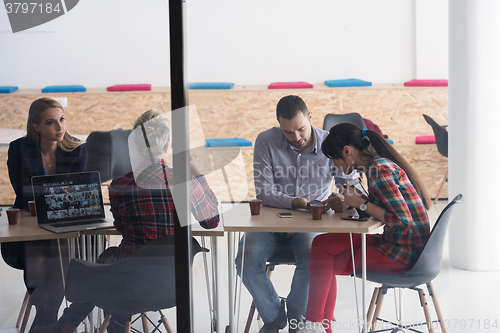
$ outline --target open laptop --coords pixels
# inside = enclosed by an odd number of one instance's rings
[[[113,221],[105,219],[105,215],[101,187],[100,176],[97,171],[61,174],[57,174],[48,176],[36,176],[32,177],[32,185],[36,208],[38,224],[41,228],[57,233],[80,231],[113,227]]]

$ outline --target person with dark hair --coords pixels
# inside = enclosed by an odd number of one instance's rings
[[[29,210],[28,202],[33,199],[31,180],[33,176],[86,171],[87,151],[82,141],[72,136],[66,129],[63,107],[60,103],[50,98],[41,98],[34,101],[29,108],[26,136],[11,142],[9,146],[7,163],[10,181],[15,192],[16,196],[13,207]],[[36,309],[36,315],[32,326],[47,324],[55,320],[64,295],[57,240],[1,243],[2,256],[8,265],[24,271],[24,280],[30,296],[30,300]],[[67,258],[66,240],[60,240],[62,256]]]
[[[263,205],[291,209],[309,209],[308,202],[315,200],[324,200],[332,196],[325,210],[332,208],[337,211],[346,210],[342,195],[331,194],[334,176],[336,185],[340,187],[356,175],[345,176],[320,150],[320,144],[329,132],[311,126],[312,114],[299,96],[285,96],[277,103],[276,116],[280,126],[274,127],[259,134],[255,142],[254,157],[254,179],[257,198],[262,199]],[[286,326],[287,322],[299,321],[306,312],[310,249],[312,240],[316,234],[306,233],[257,233],[247,232],[240,242],[236,263],[237,272],[240,276],[243,270],[243,282],[253,298],[257,309],[264,323],[259,333],[277,332]],[[288,248],[295,255],[296,267],[291,287],[286,303],[287,313],[285,311],[285,304],[281,302],[265,270],[266,261],[282,248]],[[242,253],[244,240],[245,244],[244,268],[242,269]],[[289,332],[296,332],[290,326]]]
[[[367,271],[399,274],[405,272],[414,264],[424,247],[430,233],[429,221],[426,209],[430,208],[430,198],[419,176],[406,160],[377,132],[360,128],[354,124],[342,123],[331,128],[330,133],[321,145],[323,153],[346,173],[356,170],[364,172],[368,179],[368,199],[351,186],[344,191],[345,204],[360,210],[385,223],[384,232],[380,234],[367,235]],[[336,275],[353,275],[353,268],[349,234],[321,234],[314,239],[311,250],[310,269],[309,300],[306,313],[306,321],[300,325],[300,333],[332,332],[331,323],[337,296]],[[353,234],[355,266],[361,267],[361,235]],[[332,199],[328,199],[323,202],[327,203]]]
[[[299,110],[307,119],[309,116],[309,111],[304,101],[298,96],[293,95],[289,95],[282,98],[278,103],[276,109],[276,117],[279,123],[281,118],[291,120],[296,116]]]

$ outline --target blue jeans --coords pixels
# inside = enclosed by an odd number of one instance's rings
[[[235,262],[238,275],[241,276],[241,260],[243,244],[243,239],[246,238],[244,264],[242,281],[252,296],[256,307],[264,323],[271,323],[277,318],[280,305],[280,300],[274,287],[265,271],[265,266],[268,259],[281,249],[286,248],[290,249],[295,256],[296,262],[296,268],[294,274],[290,291],[287,297],[287,302],[292,305],[304,315],[307,305],[309,281],[309,266],[311,245],[316,233],[296,233],[287,238],[287,233],[271,233],[247,232],[244,237],[240,241],[238,252]]]

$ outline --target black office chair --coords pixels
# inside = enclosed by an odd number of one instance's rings
[[[432,320],[430,316],[424,289],[418,288],[419,285],[425,284],[432,299],[441,329],[443,333],[447,332],[436,294],[431,281],[439,274],[442,264],[442,256],[444,239],[452,210],[454,205],[462,202],[462,195],[459,194],[444,208],[437,220],[431,232],[428,240],[422,252],[416,262],[411,269],[402,274],[388,274],[367,272],[367,280],[382,284],[380,288],[375,288],[368,311],[367,316],[368,330],[374,331],[378,320],[394,325],[398,330],[407,329],[418,332],[415,328],[418,326],[425,325],[432,331]],[[401,322],[397,323],[378,318],[381,310],[384,297],[388,289],[394,289],[396,288],[407,288],[418,292],[426,321],[425,323],[403,326]],[[393,327],[388,329],[378,330],[376,332],[389,331],[393,331]],[[356,273],[359,278],[361,273]]]
[[[163,324],[168,333],[173,332],[161,310],[176,306],[174,236],[166,236],[150,242],[139,249],[129,257],[117,263],[111,264],[99,264],[77,259],[72,259],[69,267],[65,292],[67,299],[72,302],[88,302],[111,313],[128,315],[141,314],[151,311],[160,311],[161,322],[158,326]],[[196,254],[200,252],[208,252],[207,248],[202,248],[196,240],[192,238],[191,262]],[[112,315],[107,315],[100,331],[104,333]],[[128,324],[126,333],[130,333],[130,324]]]
[[[362,129],[367,129],[366,125],[362,117],[359,113],[350,113],[346,114],[327,114],[324,119],[323,130],[329,131],[334,126],[341,123],[352,123],[358,126]]]
[[[437,148],[439,153],[443,156],[447,158],[448,156],[448,132],[446,129],[447,126],[441,126],[435,122],[432,118],[424,114],[422,115],[426,121],[432,128],[435,136]],[[446,168],[445,174],[435,197],[434,204],[436,203],[443,188],[445,183],[448,179],[448,168]]]
[[[99,171],[101,178],[101,182],[103,182],[123,176],[132,171],[128,145],[128,137],[132,130],[127,130],[118,129],[110,131],[95,131],[90,134],[86,141],[86,147],[88,152],[87,167],[87,171]]]
[[[347,114],[327,114],[324,119],[323,130],[329,131],[334,126],[341,123],[351,123],[356,125],[362,129],[368,129],[362,117],[359,113],[349,113]],[[364,173],[360,172],[360,176],[365,179]]]

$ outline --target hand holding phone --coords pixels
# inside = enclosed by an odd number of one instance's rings
[[[364,187],[362,182],[360,178],[359,177],[348,181],[347,184],[357,189],[362,196],[367,198],[369,194],[368,193]]]
[[[308,202],[307,205],[308,206],[310,207],[311,205],[316,204],[322,204],[322,202],[318,200],[315,200]],[[326,202],[325,204],[322,205],[327,206]]]
[[[326,203],[326,210],[330,209],[341,212],[346,210],[348,206],[346,205],[344,200],[344,196],[338,193],[333,192],[324,202]]]

